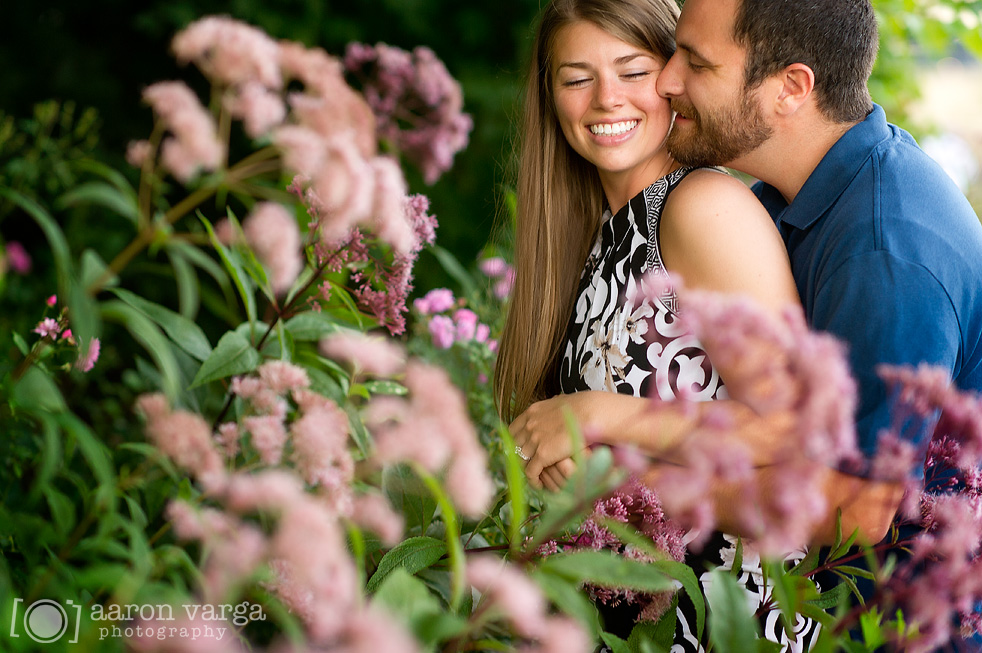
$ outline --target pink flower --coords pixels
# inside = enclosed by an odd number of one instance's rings
[[[279,395],[284,395],[293,391],[308,388],[311,384],[305,369],[282,360],[273,360],[262,364],[257,370],[260,379],[269,390]]]
[[[513,287],[515,276],[515,272],[513,269],[509,269],[493,287],[493,293],[498,299],[503,300],[509,296]]]
[[[469,309],[463,308],[457,310],[453,315],[455,326],[455,339],[460,342],[466,342],[474,339],[478,322],[478,315]]]
[[[294,449],[292,459],[307,482],[313,485],[320,485],[334,493],[347,493],[354,476],[355,464],[347,448],[349,421],[347,416],[334,402],[322,397],[315,404],[311,395],[305,402],[302,416],[294,421],[290,429]]]
[[[56,305],[57,301],[57,295],[52,295],[47,298],[45,303],[49,307],[53,307]]]
[[[234,422],[227,422],[219,425],[215,439],[217,443],[228,458],[233,458],[240,452],[240,434],[238,424]]]
[[[53,340],[57,338],[60,328],[57,320],[50,318],[45,318],[39,322],[33,330],[34,333],[38,334],[42,338],[49,338]]]
[[[594,650],[595,646],[579,623],[567,617],[556,616],[547,618],[544,632],[539,636],[538,646],[527,646],[520,649],[521,653],[588,653]]]
[[[429,48],[419,47],[409,52],[383,44],[372,47],[358,43],[350,43],[344,61],[346,70],[357,79],[377,120],[380,137],[393,143],[402,154],[422,170],[426,183],[432,184],[451,166],[454,155],[466,146],[472,125],[471,117],[462,113],[463,95],[459,85],[449,74],[443,64]]]
[[[363,609],[355,611],[348,616],[344,632],[341,638],[343,643],[330,649],[335,653],[418,653],[421,649],[410,633],[395,619],[377,604],[373,603]]]
[[[257,82],[271,89],[281,88],[283,82],[279,67],[279,44],[259,29],[228,17],[209,16],[194,22],[175,36],[172,42],[173,51],[181,63],[194,62],[207,77],[227,85],[233,85]]]
[[[243,232],[247,242],[259,259],[270,271],[270,282],[275,293],[280,294],[287,290],[303,269],[304,261],[301,255],[301,236],[296,221],[283,205],[272,202],[262,202],[256,206],[243,222]]]
[[[495,256],[480,260],[478,266],[482,273],[489,277],[495,278],[503,275],[511,268],[503,258]]]
[[[477,325],[475,332],[474,339],[475,340],[480,343],[486,343],[490,335],[490,327],[487,325],[482,323]]]
[[[31,271],[32,265],[32,259],[21,243],[17,241],[9,241],[5,247],[7,259],[11,269],[18,274],[25,275]]]
[[[172,411],[164,395],[156,393],[141,395],[137,401],[137,407],[146,418],[146,431],[152,442],[164,453],[180,466],[196,475],[201,481],[210,483],[224,478],[223,462],[213,443],[210,426],[198,415],[182,410]]]
[[[159,82],[146,88],[143,93],[143,98],[153,109],[155,113],[172,135],[162,142],[161,164],[182,182],[188,182],[200,169],[213,170],[220,165],[225,154],[225,147],[218,139],[216,126],[212,117],[200,103],[193,91],[184,82]]]
[[[153,152],[153,147],[149,141],[145,140],[139,140],[137,141],[132,141],[128,144],[125,156],[126,161],[132,166],[140,169]]]
[[[418,241],[407,211],[407,185],[398,162],[390,157],[376,157],[370,163],[375,179],[373,212],[375,233],[380,238],[391,245],[397,253],[405,254],[418,250]]]
[[[549,630],[546,611],[547,604],[537,585],[522,572],[498,559],[487,556],[474,556],[467,560],[467,579],[477,590],[512,622],[517,632],[526,637],[539,637],[545,635]]]
[[[456,326],[451,318],[444,315],[435,315],[429,322],[428,329],[435,345],[441,349],[449,349],[454,343],[456,332]]]
[[[236,92],[226,96],[225,105],[231,116],[243,120],[243,126],[246,133],[253,138],[258,138],[269,133],[277,126],[284,122],[287,112],[285,103],[279,94],[271,92],[262,84],[256,81],[248,81],[238,87]]]
[[[438,473],[449,463],[446,486],[456,504],[467,516],[477,516],[486,507],[494,492],[488,475],[487,456],[469,419],[465,397],[452,383],[444,370],[415,362],[407,364],[405,384],[409,391],[408,399],[383,396],[373,398],[366,410],[365,421],[376,438],[376,460],[382,464],[391,464],[412,460],[432,473]]]
[[[101,345],[99,338],[92,338],[86,350],[80,352],[75,364],[76,368],[83,372],[90,372],[99,358]]]
[[[283,450],[286,443],[287,434],[281,417],[273,415],[247,417],[243,421],[244,428],[251,434],[251,441],[253,446],[257,451],[263,463],[267,465],[277,465],[282,458]]]
[[[401,514],[394,511],[386,498],[382,494],[370,493],[355,497],[350,517],[353,522],[376,533],[385,545],[392,546],[398,544],[403,534],[404,520]]]
[[[279,513],[304,498],[303,483],[294,473],[279,469],[266,469],[253,474],[238,472],[231,476],[227,485],[225,498],[228,508],[241,513],[262,510],[268,510]]]
[[[414,305],[417,311],[424,315],[430,315],[443,312],[453,307],[456,301],[451,290],[444,288],[439,288],[428,291],[422,298],[415,300]]]
[[[406,355],[402,348],[393,342],[383,338],[345,332],[327,337],[320,342],[320,350],[324,355],[337,360],[345,360],[354,364],[358,372],[381,377],[391,377],[400,372],[406,364]]]

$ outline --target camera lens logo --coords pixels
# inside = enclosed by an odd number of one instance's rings
[[[48,599],[41,599],[34,602],[24,610],[20,624],[24,633],[36,642],[45,644],[57,641],[68,632],[72,621],[64,606],[55,601]],[[68,643],[77,643],[80,621],[81,605],[77,605],[72,601],[67,601],[67,605],[75,610],[74,632]],[[24,599],[16,598],[14,602],[11,624],[11,637],[19,637],[18,628],[18,611]]]

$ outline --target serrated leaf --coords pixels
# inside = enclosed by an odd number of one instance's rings
[[[824,591],[815,599],[806,601],[803,605],[812,605],[822,610],[827,610],[838,606],[842,600],[849,596],[849,586],[840,583],[828,590]]]
[[[442,558],[447,552],[447,547],[445,541],[423,536],[410,538],[402,542],[383,556],[375,572],[369,580],[367,587],[369,592],[375,591],[388,575],[396,569],[403,569],[410,574],[414,574],[423,569],[430,567]]]
[[[671,560],[664,560],[650,563],[654,567],[669,577],[679,582],[686,593],[696,613],[696,637],[701,640],[704,631],[706,620],[706,602],[702,587],[692,568],[684,563]]]
[[[256,349],[241,335],[235,332],[228,332],[219,341],[210,355],[203,363],[191,384],[189,389],[220,379],[253,371],[262,363],[262,357]]]
[[[158,304],[149,301],[125,289],[117,288],[111,289],[112,293],[157,324],[172,341],[192,357],[200,361],[206,360],[212,352],[211,346],[206,335],[198,325],[174,311]]]
[[[795,575],[804,575],[813,571],[817,568],[820,554],[821,547],[815,546],[808,549],[806,556],[791,568],[788,573]],[[736,567],[736,562],[733,566]]]

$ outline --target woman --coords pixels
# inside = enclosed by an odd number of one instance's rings
[[[647,396],[723,399],[726,370],[715,367],[697,341],[675,331],[676,310],[674,293],[653,300],[637,290],[644,273],[681,275],[688,287],[747,294],[774,312],[798,301],[785,250],[770,218],[744,183],[718,170],[685,168],[674,161],[664,145],[674,117],[669,103],[654,90],[658,74],[675,49],[674,33],[678,12],[675,0],[553,0],[545,9],[533,47],[522,120],[515,257],[516,279],[496,369],[496,397],[502,417],[509,422],[532,483],[556,490],[574,470],[565,423],[565,408],[597,431],[598,440],[612,444],[650,428],[663,448],[685,435],[684,423],[671,431],[650,425]],[[676,650],[700,650],[685,615],[680,613]],[[803,650],[805,637],[785,649]],[[787,641],[779,625],[772,636]]]

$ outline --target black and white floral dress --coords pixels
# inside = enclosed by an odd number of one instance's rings
[[[682,397],[696,402],[727,398],[725,385],[697,339],[680,328],[675,293],[670,290],[658,297],[646,297],[640,285],[646,275],[666,275],[659,240],[659,225],[666,198],[693,169],[685,166],[661,178],[637,195],[615,214],[605,210],[599,234],[587,260],[568,325],[560,369],[560,386],[563,393],[598,390],[669,400]],[[785,652],[806,651],[817,637],[819,623],[798,615],[793,638],[786,636],[777,609],[761,615],[759,622],[767,639],[781,643]],[[736,538],[715,532],[699,555],[686,559],[698,575],[709,565],[732,569]],[[746,590],[748,605],[754,612],[770,598],[770,588],[764,585],[759,558],[745,545],[740,580]],[[703,652],[705,644],[695,637],[694,613],[687,601],[680,600],[673,653]],[[793,552],[787,559],[791,563],[804,556],[804,551]],[[705,590],[711,578],[707,571],[699,576]]]

